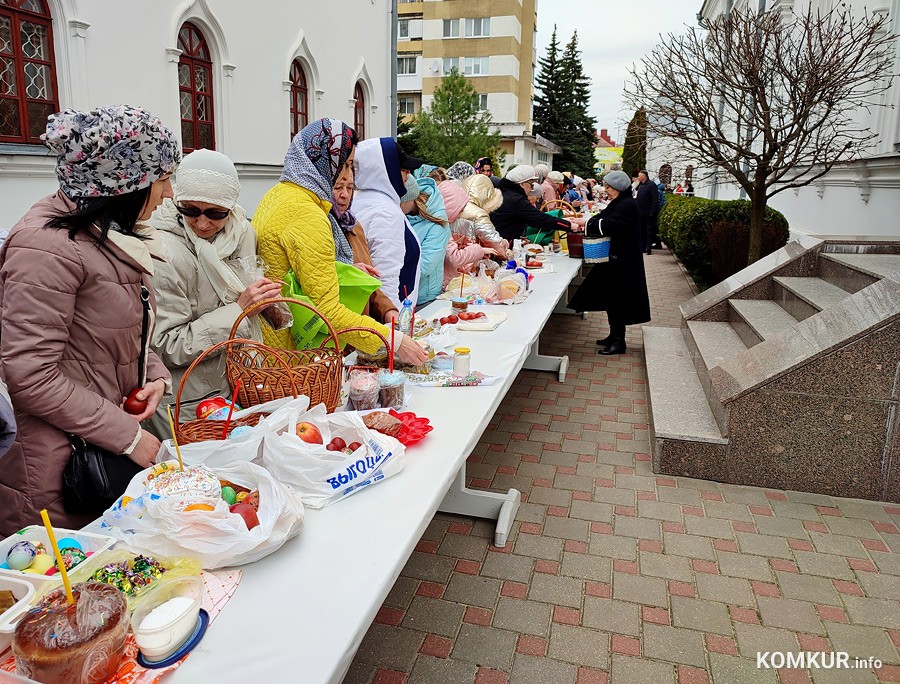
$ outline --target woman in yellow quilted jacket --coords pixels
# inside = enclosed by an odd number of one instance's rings
[[[284,167],[279,183],[267,192],[253,217],[258,237],[258,253],[269,265],[268,277],[281,279],[292,269],[303,292],[331,323],[336,330],[358,327],[376,331],[389,340],[391,330],[368,316],[353,312],[340,302],[336,261],[353,265],[353,253],[345,234],[330,213],[333,187],[344,169],[352,166],[357,136],[354,130],[341,121],[325,118],[311,123],[295,136],[286,155]],[[375,354],[383,344],[376,335],[364,332],[347,332],[339,340],[369,354]],[[426,360],[425,351],[410,338],[400,333],[396,354],[404,363],[421,364]],[[293,344],[289,331],[273,331],[263,327],[264,340],[272,346],[291,349]]]

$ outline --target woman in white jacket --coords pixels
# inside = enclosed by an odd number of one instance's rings
[[[243,310],[265,299],[280,296],[281,285],[262,277],[247,287],[240,276],[246,263],[238,260],[256,257],[256,234],[243,209],[237,202],[240,192],[238,176],[231,159],[220,153],[201,148],[186,156],[176,172],[174,200],[168,199],[152,215],[150,222],[158,232],[166,260],[157,266],[153,280],[157,303],[157,320],[151,345],[171,373],[174,394],[187,367],[207,348],[228,338],[232,326]],[[182,398],[181,421],[195,419],[196,404],[210,396],[231,394],[224,376],[224,365],[220,354],[206,359],[189,376]],[[175,399],[170,397],[148,421],[150,430],[162,438],[170,436],[165,404]],[[237,336],[262,341],[261,331],[256,318],[258,311],[241,322]]]

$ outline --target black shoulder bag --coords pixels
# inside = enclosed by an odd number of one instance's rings
[[[63,503],[65,511],[72,514],[98,514],[110,507],[126,489],[133,476],[143,469],[126,455],[114,454],[86,441],[81,437],[69,435],[73,453],[63,472]],[[142,323],[140,356],[138,362],[138,382],[143,386],[145,379],[146,352],[150,318],[149,290],[141,284]]]

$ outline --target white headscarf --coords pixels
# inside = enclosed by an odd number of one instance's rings
[[[250,226],[246,220],[246,212],[237,202],[240,192],[240,184],[237,172],[231,160],[223,154],[201,148],[185,156],[176,173],[175,202],[194,201],[209,203],[231,210],[225,226],[209,240],[200,237],[184,223],[184,233],[198,259],[202,270],[213,286],[223,305],[234,302],[246,287],[230,267],[224,262],[237,250]],[[159,209],[174,211],[174,206],[169,207],[168,202]]]

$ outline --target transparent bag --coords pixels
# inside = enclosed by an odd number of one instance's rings
[[[252,255],[237,259],[232,262],[232,269],[246,288],[265,276],[268,269],[266,262],[260,256]],[[293,317],[287,303],[279,302],[266,307],[260,314],[272,330],[282,330],[290,328],[293,323]]]

